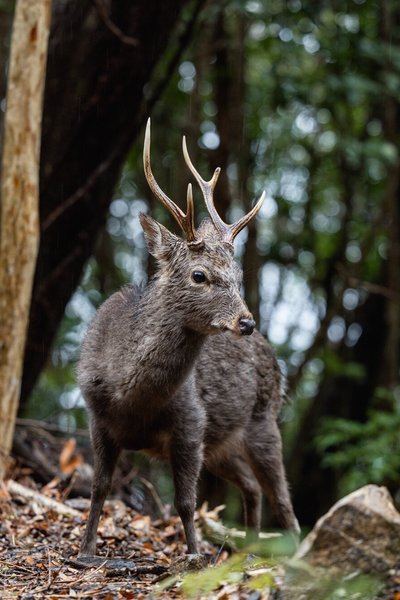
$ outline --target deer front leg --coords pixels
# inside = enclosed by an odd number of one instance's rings
[[[187,543],[188,554],[197,554],[197,546],[194,523],[194,513],[196,505],[197,485],[203,461],[203,444],[205,424],[205,412],[197,398],[193,375],[189,377],[171,404],[171,417],[173,424],[173,428],[170,446],[170,458],[175,490],[175,506],[183,524]]]
[[[111,486],[112,476],[120,451],[112,442],[104,431],[92,423],[92,440],[94,459],[94,472],[89,516],[84,535],[81,544],[79,556],[94,556],[96,553],[96,538],[98,525],[103,505]]]
[[[202,461],[202,450],[201,443],[195,445],[180,439],[173,444],[171,451],[171,464],[173,475],[175,491],[175,506],[180,517],[184,528],[187,544],[188,554],[197,554],[197,544],[194,523],[194,514],[196,506],[197,487]]]

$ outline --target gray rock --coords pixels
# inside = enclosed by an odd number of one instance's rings
[[[366,573],[385,574],[390,570],[400,566],[400,514],[395,508],[387,488],[374,485],[367,485],[343,498],[332,507],[316,524],[314,528],[301,544],[294,558],[304,560],[311,566],[337,570],[343,573],[351,573],[356,571]]]

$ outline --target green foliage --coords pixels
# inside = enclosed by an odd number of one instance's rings
[[[358,575],[355,577],[343,582],[338,586],[336,582],[332,583],[331,588],[328,592],[329,595],[323,597],[323,600],[338,600],[342,599],[351,600],[375,600],[379,591],[383,586],[378,578],[368,575]]]
[[[217,589],[222,585],[240,582],[243,578],[244,574],[246,557],[242,555],[238,554],[225,561],[219,566],[191,574],[186,575],[183,581],[182,588],[186,596],[193,598],[208,594]]]
[[[400,404],[396,402],[392,392],[383,388],[378,388],[375,398],[379,399],[392,400],[394,407],[393,411],[369,410],[367,422],[359,422],[346,419],[325,417],[321,425],[319,435],[315,441],[316,446],[322,457],[322,466],[335,468],[342,474],[341,485],[341,492],[346,493],[368,483],[387,484],[398,481],[400,469]]]
[[[323,352],[323,357],[326,373],[331,376],[339,376],[359,381],[365,380],[366,375],[365,366],[359,363],[347,361],[338,354],[329,348],[326,348]]]
[[[378,577],[362,574],[342,575],[338,572],[334,575],[328,571],[311,567],[306,563],[282,557],[279,560],[246,554],[235,554],[218,566],[205,569],[197,572],[185,574],[182,579],[181,588],[186,598],[213,598],[216,593],[230,595],[233,585],[235,590],[257,591],[264,594],[280,588],[284,571],[286,574],[284,582],[285,596],[308,598],[314,600],[374,600],[382,587],[382,582]],[[178,576],[168,579],[159,586],[159,591],[163,592],[175,584],[181,578]]]
[[[307,565],[301,565],[302,568],[291,571],[289,562],[289,568],[287,572],[287,581],[288,588],[292,593],[293,597],[303,597],[312,600],[375,600],[382,587],[382,582],[378,577],[358,573],[341,577],[339,573],[335,575],[321,569],[316,570],[312,569]]]
[[[276,558],[257,556],[241,553],[233,555],[228,559],[216,567],[209,567],[208,569],[193,573],[189,573],[184,576],[182,583],[182,589],[186,597],[191,598],[196,598],[209,595],[219,589],[232,584],[238,584],[250,590],[255,590],[264,591],[275,589],[277,586],[276,578],[279,572],[279,564]]]
[[[15,0],[0,0],[0,11],[4,11],[5,13],[9,13],[9,14],[13,13],[15,6]]]

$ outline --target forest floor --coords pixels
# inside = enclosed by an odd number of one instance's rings
[[[78,558],[79,546],[87,516],[89,504],[87,499],[62,500],[55,487],[38,488],[30,477],[24,477],[22,481],[7,480],[0,490],[0,598],[25,600],[71,598],[86,598],[104,600],[124,599],[270,600],[400,600],[399,581],[390,583],[385,589],[371,580],[345,582],[339,578],[318,581],[310,568],[306,574],[312,578],[305,584],[298,580],[288,586],[287,568],[291,559],[254,556],[248,553],[227,551],[224,543],[218,544],[206,541],[204,533],[215,525],[215,531],[221,531],[217,512],[203,507],[196,513],[196,522],[201,552],[209,568],[191,572],[192,564],[188,563],[181,521],[176,515],[154,520],[148,516],[139,514],[120,500],[106,501],[97,537],[98,555],[95,565]]]
[[[46,496],[49,490],[37,490],[32,480],[25,479],[24,486],[14,482],[3,487],[0,497],[0,597],[4,599],[19,598],[23,600],[42,598],[90,598],[115,599],[210,597],[221,599],[233,598],[251,600],[272,599],[272,593],[266,584],[277,581],[282,575],[282,569],[255,559],[244,565],[245,557],[239,553],[232,558],[227,550],[204,540],[200,541],[200,550],[213,569],[187,575],[181,573],[186,568],[184,539],[180,518],[173,516],[153,521],[147,516],[140,515],[119,500],[106,502],[98,532],[98,562],[90,567],[82,560],[77,558],[88,508],[88,500],[77,499],[61,503],[47,504],[45,498],[54,498],[55,494]],[[196,515],[200,533],[200,524],[210,513],[199,511]],[[264,591],[256,590],[262,584]],[[211,575],[204,578],[204,572]]]
[[[219,510],[209,511],[205,505],[196,512],[196,524],[199,541],[199,549],[204,558],[202,564],[188,562],[182,524],[177,516],[171,515],[170,507],[159,504],[161,517],[156,518],[141,514],[119,499],[106,501],[98,530],[96,562],[89,564],[78,557],[80,543],[88,514],[89,500],[81,497],[69,498],[71,474],[83,460],[74,440],[58,441],[46,434],[46,448],[36,435],[30,434],[19,440],[19,448],[25,448],[24,459],[19,455],[9,473],[9,478],[0,488],[0,598],[5,600],[17,598],[22,600],[46,598],[140,599],[149,598],[210,598],[221,600],[270,600],[275,597],[285,571],[278,562],[260,558],[249,557],[248,553],[232,552],[233,540],[229,539],[219,517]],[[46,485],[38,483],[37,473],[45,470],[56,473]],[[208,569],[194,570],[207,564]]]
[[[383,579],[371,574],[354,578],[313,569],[307,563],[291,559],[288,540],[276,534],[267,534],[257,548],[231,551],[241,541],[235,536],[241,533],[224,527],[220,519],[220,507],[210,511],[205,504],[196,512],[196,525],[202,559],[191,560],[187,557],[182,523],[158,498],[159,517],[152,517],[136,511],[121,499],[106,501],[98,531],[96,560],[89,562],[77,556],[88,514],[89,499],[80,497],[70,497],[75,469],[83,460],[73,440],[61,441],[45,455],[34,436],[30,434],[20,440],[19,448],[25,449],[25,459],[18,458],[9,473],[10,478],[0,485],[0,598],[25,600],[47,598],[137,599],[260,600],[400,600],[400,568]],[[40,484],[34,474],[46,468],[55,474],[47,484]],[[45,456],[53,456],[53,463],[44,464]],[[54,440],[47,435],[47,451]]]

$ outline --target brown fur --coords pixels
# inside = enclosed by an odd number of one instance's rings
[[[142,292],[128,286],[110,297],[98,311],[84,341],[78,368],[78,380],[89,409],[95,468],[90,516],[81,548],[81,555],[95,555],[96,531],[103,503],[108,492],[114,467],[121,449],[141,450],[170,462],[175,485],[175,504],[184,526],[189,553],[197,552],[193,520],[196,498],[196,486],[202,465],[239,487],[243,496],[247,526],[258,531],[260,525],[261,493],[265,493],[281,526],[297,532],[298,526],[291,504],[282,461],[281,437],[276,422],[282,401],[280,371],[270,346],[256,330],[252,336],[240,336],[239,320],[252,318],[240,295],[242,271],[233,258],[231,245],[224,242],[210,222],[206,221],[198,230],[203,244],[192,247],[146,215],[140,215],[149,250],[158,260],[159,268],[154,278]],[[208,278],[206,283],[194,283],[192,272],[202,270]]]

